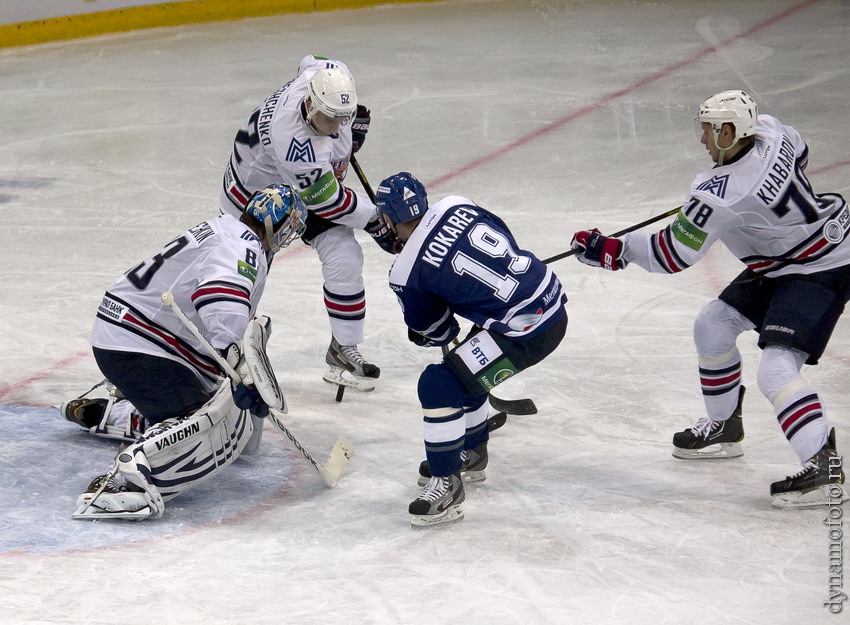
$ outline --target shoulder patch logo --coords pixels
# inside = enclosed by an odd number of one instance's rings
[[[698,190],[705,191],[713,194],[720,198],[725,198],[726,191],[729,177],[729,173],[722,176],[713,176],[711,179],[704,182],[697,187]]]
[[[249,279],[253,283],[255,283],[257,275],[257,269],[245,262],[240,259],[237,263],[237,273]]]
[[[309,137],[303,142],[298,141],[298,139],[293,137],[287,151],[286,158],[287,161],[295,162],[298,161],[311,163],[316,161],[316,159],[313,147]]]

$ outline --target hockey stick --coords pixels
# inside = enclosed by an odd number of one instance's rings
[[[354,169],[357,176],[362,186],[370,200],[375,204],[375,195],[371,186],[353,153],[350,158],[350,163]]]
[[[684,206],[679,206],[663,213],[633,225],[607,236],[612,237],[618,237],[639,229],[656,222],[674,215]],[[579,253],[580,249],[570,249],[570,250],[543,260],[543,263],[548,264],[553,262]]]
[[[327,486],[334,488],[343,469],[353,453],[351,446],[346,439],[342,437],[338,438],[325,465],[319,465],[312,456],[296,439],[280,419],[282,412],[270,408],[268,418],[278,428],[301,454],[317,471]],[[169,290],[161,294],[161,299],[163,303],[171,308],[183,324],[201,343],[231,380],[237,383],[241,382],[241,378],[235,370],[207,340],[200,332],[193,322],[186,316],[175,301],[173,295]]]
[[[498,412],[488,419],[489,425],[489,429],[492,431],[501,427],[505,423],[507,415],[532,415],[537,413],[537,409],[533,400],[529,398],[510,400],[496,397],[491,394],[489,396],[489,404]],[[458,347],[460,343],[458,339],[454,339],[451,344],[441,346],[442,354],[444,358],[449,354],[451,350]]]

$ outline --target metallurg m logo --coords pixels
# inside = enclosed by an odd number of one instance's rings
[[[298,139],[293,137],[287,151],[286,158],[285,160],[293,162],[297,161],[308,162],[315,162],[316,159],[313,147],[309,137],[303,142],[298,141]]]
[[[697,187],[698,190],[706,191],[715,195],[721,198],[725,198],[726,191],[729,177],[729,174],[721,176],[714,176]]]

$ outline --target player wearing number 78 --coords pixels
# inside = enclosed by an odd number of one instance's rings
[[[488,461],[488,392],[509,377],[542,361],[559,345],[567,329],[566,296],[557,275],[531,253],[520,249],[504,221],[467,198],[453,195],[442,199],[430,207],[423,185],[410,173],[402,172],[383,180],[376,192],[378,213],[399,240],[395,248],[401,250],[390,272],[389,282],[401,305],[410,340],[421,347],[449,345],[460,332],[456,314],[474,323],[473,331],[440,363],[427,366],[419,378],[418,393],[424,416],[426,461],[420,468],[420,484],[426,489],[409,507],[413,526],[426,526],[463,519],[462,504],[465,497],[463,481],[482,481]]]
[[[675,273],[686,269],[701,259],[715,242],[720,241],[748,267],[697,314],[694,330],[700,380],[707,416],[673,437],[673,456],[683,459],[728,458],[742,455],[742,357],[736,345],[737,336],[750,329],[759,332],[758,345],[763,351],[757,375],[759,389],[771,403],[780,428],[803,464],[801,472],[770,485],[774,505],[786,508],[825,504],[839,492],[844,479],[833,430],[829,429],[821,397],[800,375],[803,364],[817,365],[850,296],[850,245],[847,241],[850,213],[843,197],[835,193],[815,194],[805,174],[810,152],[797,130],[766,114],[759,115],[755,101],[743,91],[724,91],[706,99],[699,108],[695,130],[716,166],[696,176],[681,211],[672,223],[656,234],[632,233],[619,239],[602,236],[596,229],[577,232],[571,241],[580,262],[617,271],[633,262],[653,273]]]

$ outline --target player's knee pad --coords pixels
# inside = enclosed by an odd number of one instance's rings
[[[426,367],[420,376],[418,384],[418,394],[420,402],[423,408],[427,409],[448,407],[455,408],[463,408],[467,394],[463,384],[447,365],[441,364],[431,364]]]
[[[698,314],[694,322],[693,337],[699,356],[703,358],[715,358],[724,356],[735,349],[737,337],[744,331],[753,329],[754,325],[736,310],[721,300],[715,299],[704,306]]]
[[[758,386],[763,395],[773,403],[781,402],[783,397],[789,397],[807,386],[800,376],[800,371],[807,357],[805,353],[784,346],[772,345],[765,348],[762,353],[757,375]]]
[[[191,415],[165,420],[147,430],[144,436],[118,454],[116,461],[118,468],[128,480],[150,493],[156,492],[165,502],[221,471],[238,457],[248,444],[253,432],[253,427],[250,413],[239,409],[233,403],[229,382],[224,382],[216,394],[207,404]]]

